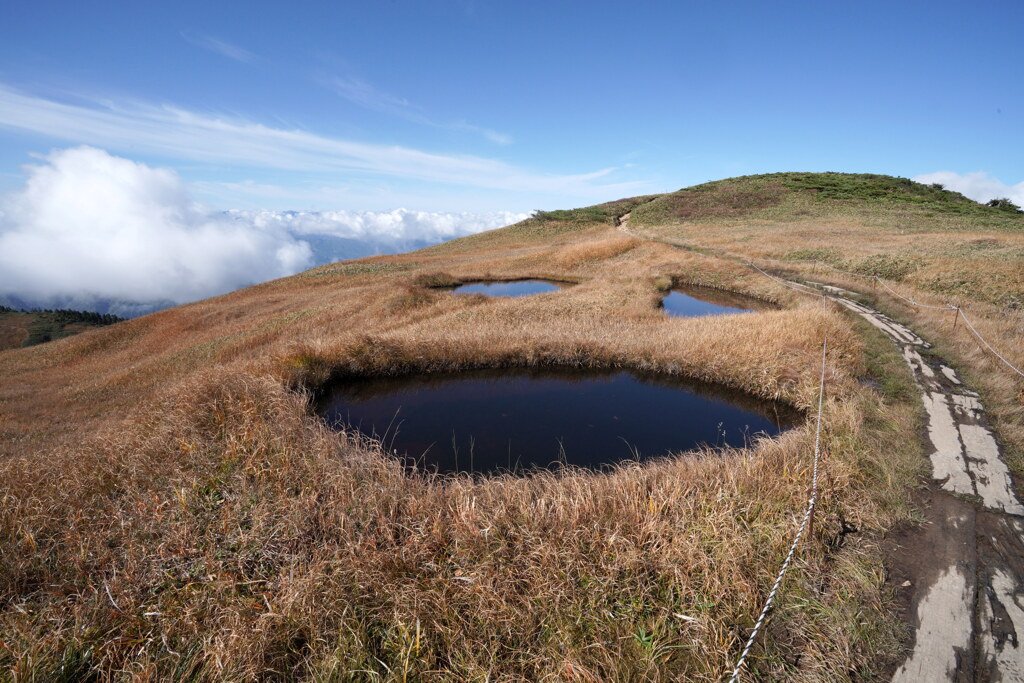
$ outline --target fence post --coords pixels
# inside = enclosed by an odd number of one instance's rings
[[[955,331],[956,329],[960,311],[959,307],[955,307],[954,323],[953,324],[952,331]]]

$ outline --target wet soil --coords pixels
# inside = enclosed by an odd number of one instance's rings
[[[908,630],[906,639],[907,655],[883,672],[891,681],[1024,681],[1024,534],[1024,507],[1016,494],[1011,476],[977,393],[965,386],[953,369],[929,352],[930,345],[907,327],[869,307],[832,291],[834,299],[887,334],[899,347],[921,391],[927,418],[926,442],[931,451],[932,479],[919,500],[925,519],[924,525],[907,526],[890,534],[885,542],[889,587],[895,592]]]
[[[856,300],[858,293],[806,280],[793,283],[803,287],[816,286],[830,298],[884,332],[898,345],[921,391],[927,418],[926,442],[931,450],[932,478],[918,500],[926,522],[893,530],[884,541],[888,586],[895,592],[907,629],[905,654],[879,672],[882,678],[898,682],[937,681],[1024,681],[1024,510],[978,395],[963,384],[953,369],[929,353],[930,345],[907,327]],[[618,224],[628,233],[628,214]]]

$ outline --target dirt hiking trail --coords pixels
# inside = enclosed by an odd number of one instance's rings
[[[1010,472],[1001,457],[999,445],[988,426],[977,394],[966,387],[952,368],[923,354],[930,346],[907,327],[827,286],[831,298],[887,334],[900,348],[920,388],[927,417],[927,431],[934,484],[924,528],[904,540],[891,563],[909,577],[915,629],[912,651],[893,676],[893,681],[1024,681],[1024,581],[1024,507],[1014,491]]]
[[[1024,545],[1024,506],[1014,490],[1012,480],[977,394],[966,387],[953,369],[926,352],[931,346],[910,329],[858,300],[858,293],[820,283],[790,281],[803,288],[812,287],[882,331],[897,344],[918,385],[927,417],[927,441],[933,481],[923,500],[926,523],[900,536],[886,564],[891,578],[909,604],[908,620],[915,626],[909,653],[897,666],[891,680],[895,683],[942,682],[1024,682]],[[619,229],[641,239],[653,239],[631,231],[628,213],[616,221]]]

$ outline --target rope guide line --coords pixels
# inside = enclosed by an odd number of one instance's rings
[[[879,277],[875,276],[874,279],[892,294],[908,302],[912,305],[916,307],[938,310],[952,310],[958,308],[950,304],[946,304],[939,306],[923,304],[900,294],[890,287]]]
[[[793,557],[815,508],[818,498],[818,478],[820,455],[821,416],[822,416],[824,388],[826,366],[827,334],[823,340],[822,355],[822,368],[819,389],[819,396],[812,477],[811,494],[802,520],[799,528],[756,623],[749,637],[730,679],[730,683],[737,683],[744,664],[768,615],[782,581],[792,561]]]
[[[791,563],[816,506],[818,497],[818,479],[820,456],[820,438],[826,364],[827,334],[823,341],[822,354],[822,369],[819,388],[819,400],[816,429],[811,494],[799,528],[752,631],[730,678],[728,683],[737,683],[746,660],[769,614],[782,581]],[[1004,363],[1019,375],[1024,376],[1023,372],[1012,364],[992,347],[976,329],[960,307],[949,304],[942,306],[934,306],[919,303],[900,294],[891,288],[877,276],[867,276],[849,273],[857,277],[876,280],[891,293],[917,307],[939,310],[955,310],[975,336],[995,355]],[[818,290],[771,275],[749,261],[748,265],[767,277],[793,290],[806,294],[819,295]],[[823,291],[821,295],[823,304],[827,296]],[[837,271],[846,272],[833,267]]]
[[[1022,371],[1012,364],[990,345],[974,327],[973,325],[959,307],[956,308],[960,316],[978,339],[995,355],[1005,364],[1016,373],[1024,378],[1024,373]]]
[[[830,268],[840,273],[859,278],[875,280],[893,295],[916,307],[934,310],[955,310],[964,320],[967,326],[975,337],[995,356],[1015,373],[1024,377],[1024,372],[1009,361],[993,347],[969,321],[961,307],[948,303],[940,306],[924,304],[901,294],[888,285],[880,276],[858,274],[843,270],[829,264],[816,261],[798,260],[802,263],[812,263]],[[768,277],[792,289],[806,293],[811,293],[791,286],[789,282],[765,272],[752,263],[747,264]]]
[[[746,264],[767,277],[789,288],[802,293],[825,297],[825,294],[824,294],[815,289],[802,284],[788,281],[770,274],[761,269],[750,261]]]

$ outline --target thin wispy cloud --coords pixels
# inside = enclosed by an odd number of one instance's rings
[[[347,100],[361,107],[401,118],[416,123],[442,129],[465,131],[479,135],[496,144],[503,145],[511,144],[513,140],[511,136],[488,128],[479,126],[463,121],[447,122],[437,121],[427,116],[422,108],[411,103],[406,99],[386,92],[360,79],[352,77],[333,76],[321,79],[325,85]]]
[[[384,181],[370,177],[365,179],[351,178],[342,179],[300,176],[293,183],[291,178],[283,178],[281,183],[245,178],[192,180],[187,183],[190,191],[210,204],[237,209],[259,209],[292,210],[299,207],[309,210],[329,211],[341,207],[358,207],[362,210],[389,211],[398,206],[411,206],[417,209],[444,212],[454,209],[477,212],[489,212],[496,206],[512,206],[522,210],[532,210],[545,203],[535,197],[509,196],[505,193],[493,190],[468,190],[456,187],[443,191],[431,185],[421,186],[415,183]],[[561,204],[558,199],[548,200]]]
[[[413,112],[413,108],[408,100],[387,93],[359,79],[334,76],[326,80],[327,85],[338,94],[353,103],[375,111],[399,115],[407,115]]]
[[[194,45],[219,54],[230,59],[240,62],[247,63],[251,63],[256,59],[256,55],[245,49],[216,37],[203,34],[198,34],[187,31],[180,33],[185,40]]]
[[[160,106],[132,101],[105,100],[71,104],[20,92],[0,83],[0,127],[36,133],[71,142],[136,153],[151,153],[176,159],[287,171],[346,173],[367,176],[383,176],[510,191],[593,198],[623,196],[643,186],[640,182],[608,182],[614,167],[577,174],[545,174],[523,169],[502,161],[474,156],[438,154],[395,145],[371,144],[316,134],[305,130],[276,128],[244,119],[214,116],[167,105]]]
[[[478,126],[461,121],[441,126],[448,128],[458,130],[463,130],[479,134],[495,144],[504,145],[509,145],[514,141],[512,137],[506,134],[487,128]]]

